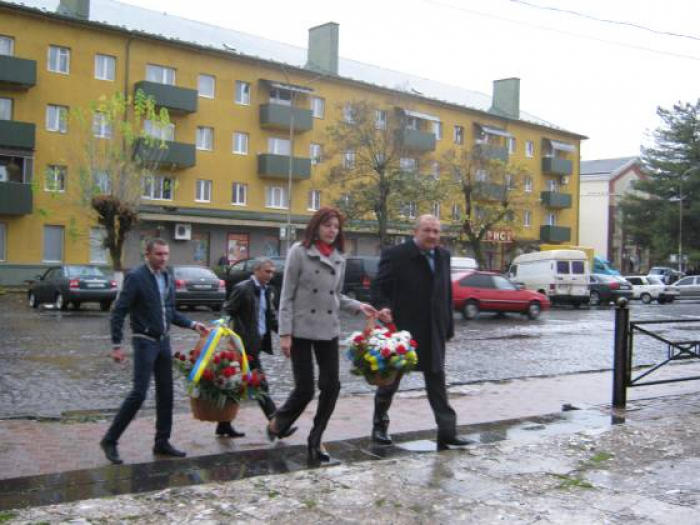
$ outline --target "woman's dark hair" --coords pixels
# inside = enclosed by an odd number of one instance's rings
[[[339,223],[339,231],[333,245],[339,252],[344,252],[344,245],[345,241],[343,229],[344,217],[338,209],[327,207],[323,207],[316,212],[311,218],[305,230],[304,239],[301,244],[306,248],[310,248],[318,238],[319,227],[327,221],[333,218],[337,218]]]

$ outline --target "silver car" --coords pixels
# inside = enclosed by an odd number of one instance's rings
[[[691,298],[700,298],[700,276],[689,276],[685,277],[674,283],[674,286],[680,290],[680,298],[684,299]]]

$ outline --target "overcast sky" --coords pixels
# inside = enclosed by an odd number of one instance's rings
[[[308,44],[308,28],[330,21],[340,23],[340,56],[491,94],[493,79],[512,77],[521,78],[521,108],[560,127],[590,137],[582,146],[582,160],[638,155],[640,144],[648,142],[648,132],[661,124],[656,115],[657,106],[668,107],[679,101],[694,103],[700,95],[700,30],[696,30],[700,5],[690,0],[639,1],[633,0],[476,0],[246,0],[122,0],[128,3],[304,47]],[[639,25],[660,32],[674,33],[681,36],[662,35],[643,29],[597,21],[567,13],[543,9],[551,7],[577,12],[592,17]]]

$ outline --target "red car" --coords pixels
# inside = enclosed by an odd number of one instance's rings
[[[536,319],[542,311],[550,308],[550,301],[545,295],[532,291],[519,288],[506,278],[494,272],[474,271],[456,273],[452,278],[454,309],[462,313],[463,317],[468,320],[477,317],[480,311],[501,312],[518,312],[526,315],[531,319]]]

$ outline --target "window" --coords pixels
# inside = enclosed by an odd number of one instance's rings
[[[556,270],[558,274],[569,274],[569,261],[556,261]]]
[[[434,159],[431,163],[431,175],[435,181],[440,179],[440,166],[439,161],[435,160]]]
[[[572,261],[571,264],[571,273],[577,275],[581,275],[585,273],[585,265],[583,261]]]
[[[4,98],[0,98],[0,120],[12,120],[12,113],[13,103],[12,99]]]
[[[211,202],[212,188],[212,180],[204,180],[198,179],[196,183],[195,202]]]
[[[6,224],[0,222],[0,261],[5,261],[6,259],[7,229]]]
[[[268,137],[268,153],[280,155],[290,155],[291,151],[291,146],[289,140],[275,137]]]
[[[515,184],[514,177],[511,173],[506,173],[504,177],[504,179],[506,190],[511,191],[515,189]]]
[[[323,149],[322,145],[314,143],[310,143],[310,157],[312,165],[319,164],[322,160],[323,153]]]
[[[109,194],[111,187],[111,179],[108,172],[103,170],[94,170],[92,174],[93,182],[93,192],[100,194]]]
[[[234,182],[232,186],[232,205],[239,205],[243,206],[247,205],[247,184],[240,183]]]
[[[274,208],[285,209],[288,207],[288,201],[286,191],[284,187],[280,186],[267,186],[266,189],[266,207],[270,208]]]
[[[14,56],[14,38],[6,36],[0,36],[0,55],[9,56]]]
[[[112,138],[112,124],[108,120],[107,115],[100,113],[95,113],[93,116],[93,133],[94,137],[100,138],[104,138],[108,139]]]
[[[512,223],[515,219],[515,214],[513,210],[507,210],[504,216],[504,221],[508,223]]]
[[[455,203],[452,207],[452,219],[455,221],[460,221],[461,219],[461,205]]]
[[[46,122],[46,130],[55,132],[66,133],[67,131],[67,125],[68,107],[55,105],[47,105]]]
[[[401,170],[407,172],[415,172],[417,169],[417,164],[416,159],[412,158],[400,158],[399,162]]]
[[[482,221],[486,219],[487,214],[485,209],[479,206],[475,206],[474,209],[474,213],[475,217],[478,221]]]
[[[148,64],[146,67],[146,80],[157,83],[169,85],[175,85],[175,70],[176,69],[158,65]]]
[[[312,114],[313,118],[324,119],[325,115],[325,100],[320,97],[311,97],[310,101],[311,105]]]
[[[528,210],[525,210],[523,216],[523,226],[529,228],[531,225],[532,212]]]
[[[173,186],[172,181],[169,177],[148,175],[144,179],[143,198],[155,200],[172,200],[172,192]]]
[[[432,121],[432,131],[436,138],[436,140],[441,140],[443,137],[443,126],[442,122],[438,121]]]
[[[491,276],[495,289],[502,290],[513,291],[517,289],[514,284],[504,277],[496,275]]]
[[[408,201],[403,207],[402,214],[406,217],[410,219],[415,219],[417,215],[417,204],[413,201]]]
[[[433,202],[431,206],[431,214],[438,218],[440,217],[440,203],[438,202]]]
[[[343,162],[344,168],[349,169],[354,169],[356,161],[356,155],[354,150],[346,150],[344,156]]]
[[[508,153],[511,154],[515,153],[516,149],[516,138],[514,137],[507,137],[507,139]]]
[[[527,175],[524,179],[524,191],[528,193],[532,192],[533,190],[533,182],[531,177]]]
[[[459,145],[463,145],[464,143],[464,128],[461,126],[455,125],[454,128],[454,143]]]
[[[250,105],[251,101],[251,90],[249,82],[240,81],[236,81],[235,86],[235,103],[242,105]]]
[[[556,214],[554,213],[548,213],[546,217],[546,224],[550,226],[556,226]]]
[[[210,127],[206,127],[198,126],[196,134],[196,147],[198,150],[202,150],[213,151],[214,128]]]
[[[288,106],[292,106],[293,93],[289,90],[276,88],[270,88],[269,95],[270,93],[270,103],[275,104]]]
[[[318,211],[321,206],[321,194],[320,190],[310,190],[308,193],[308,200],[307,209],[310,211]]]
[[[346,208],[350,206],[352,202],[352,199],[350,194],[345,193],[340,195],[340,199],[339,199],[341,207],[342,207]]]
[[[526,145],[525,152],[526,156],[530,158],[534,156],[534,142],[530,140],[526,140]]]
[[[385,130],[387,123],[387,114],[385,110],[375,110],[375,128],[381,130]]]
[[[49,71],[58,73],[69,74],[70,64],[70,49],[64,47],[49,45],[48,60],[48,69]]]
[[[548,179],[546,183],[547,191],[555,193],[557,193],[559,188],[558,189],[558,184],[556,180],[552,179]]]
[[[249,136],[247,133],[239,132],[233,132],[233,154],[247,155],[248,153]]]
[[[415,117],[409,116],[407,120],[406,126],[408,129],[415,130],[421,130],[421,120]]]
[[[169,123],[166,125],[159,123],[155,123],[149,120],[144,120],[144,131],[147,136],[161,140],[173,141],[175,137],[175,127],[174,123]]]
[[[44,225],[43,248],[43,262],[62,262],[63,258],[64,226],[60,226]]]
[[[355,121],[354,115],[355,111],[354,111],[353,105],[348,103],[344,105],[343,112],[343,120],[347,123],[353,124]]]
[[[477,169],[475,173],[475,180],[478,182],[488,182],[489,178],[488,172],[486,170],[482,169]]]
[[[92,227],[90,231],[89,248],[90,246],[90,263],[99,264],[103,264],[107,263],[107,251],[104,245],[106,234],[105,229],[101,227]]]
[[[45,183],[45,191],[62,193],[65,192],[66,186],[66,180],[67,170],[66,166],[54,165],[49,165],[46,170]]]
[[[115,80],[116,63],[116,58],[108,55],[96,54],[95,57],[95,78],[100,80],[113,81]]]
[[[204,98],[208,98],[213,99],[215,96],[215,77],[210,75],[200,74],[198,77],[198,96]]]

